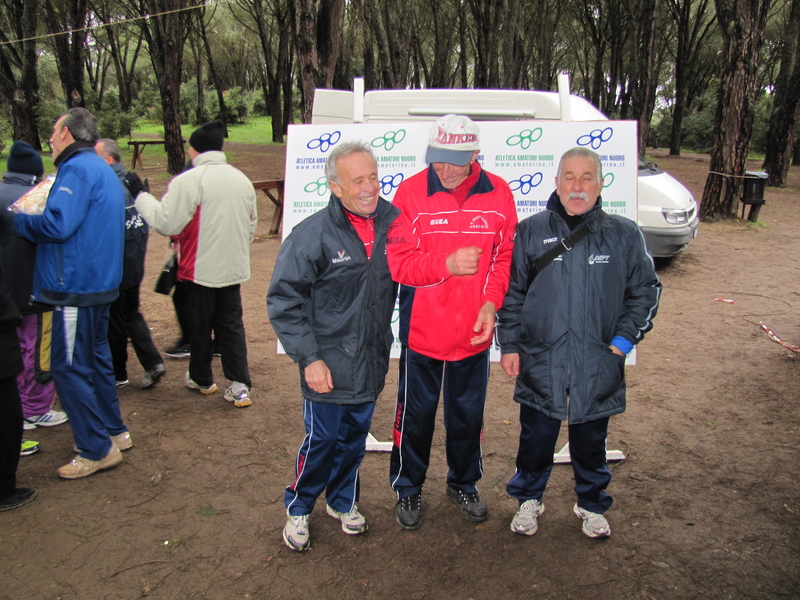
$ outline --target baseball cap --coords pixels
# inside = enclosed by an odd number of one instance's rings
[[[426,157],[426,163],[441,162],[465,167],[470,161],[475,151],[480,149],[479,138],[479,128],[470,118],[462,115],[448,114],[438,119],[432,127]]]

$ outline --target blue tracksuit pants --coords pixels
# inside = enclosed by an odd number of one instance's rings
[[[106,456],[111,449],[110,435],[116,435],[127,431],[121,416],[107,336],[109,319],[109,304],[89,307],[55,307],[52,325],[52,344],[51,369],[59,397],[72,426],[76,446],[81,449],[80,455],[91,460],[99,460]]]
[[[333,509],[342,513],[350,512],[359,498],[359,468],[365,453],[366,437],[369,431],[375,406],[374,402],[356,405],[338,405],[303,400],[303,415],[306,433],[297,455],[296,466],[296,479],[285,491],[285,506],[291,516],[307,515],[311,513],[320,494],[325,491],[327,504]]]
[[[554,452],[561,424],[560,420],[551,418],[526,404],[520,404],[520,421],[521,427],[515,474],[507,485],[507,493],[521,502],[531,499],[541,500],[553,466]],[[606,461],[606,443],[609,417],[594,421],[568,426],[569,448],[575,481],[575,490],[580,507],[590,512],[602,514],[612,506],[613,498],[605,491],[612,477]]]
[[[430,358],[404,346],[401,350],[397,403],[394,427],[390,471],[390,482],[399,499],[421,492],[428,468],[440,391],[443,397],[444,421],[446,432],[446,455],[449,469],[446,483],[465,492],[477,492],[476,482],[482,477],[482,452],[481,448],[484,410],[489,373],[489,350],[484,351],[460,361],[443,361]]]

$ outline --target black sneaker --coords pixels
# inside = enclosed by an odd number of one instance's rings
[[[32,488],[16,488],[7,498],[0,502],[0,511],[6,511],[18,508],[30,502],[36,498],[37,494],[36,490]]]
[[[189,344],[183,344],[179,342],[164,351],[164,354],[173,358],[186,358],[190,356],[190,348]]]
[[[486,504],[481,498],[479,492],[465,492],[450,485],[447,485],[447,495],[449,499],[460,507],[464,516],[468,521],[475,522],[482,522],[488,520],[488,509]]]
[[[421,494],[417,493],[400,499],[396,506],[396,518],[397,522],[403,529],[414,530],[419,528],[421,519]]]

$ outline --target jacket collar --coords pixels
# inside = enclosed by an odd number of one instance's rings
[[[198,155],[194,160],[193,164],[195,167],[208,164],[227,164],[226,157],[223,151],[208,151]]]
[[[352,227],[343,205],[340,199],[335,194],[331,193],[328,207],[332,220],[336,225],[347,229]],[[378,201],[378,206],[376,210],[375,221],[376,226],[385,222],[390,223],[398,216],[400,211],[390,203],[381,197]]]
[[[34,175],[11,172],[6,172],[3,177],[3,182],[9,184],[15,184],[31,186],[41,181],[41,178]]]
[[[116,174],[121,178],[125,176],[125,170],[123,165],[121,162],[117,162],[110,165]]]
[[[584,216],[582,223],[588,226],[589,230],[593,233],[595,233],[599,227],[599,217],[602,206],[602,198],[600,195],[595,204]],[[559,197],[557,191],[553,191],[548,200],[546,209],[554,214],[564,223],[564,220],[559,213],[558,206],[561,206],[561,202]]]
[[[93,143],[84,141],[75,141],[63,150],[54,161],[54,165],[58,168],[62,164],[78,153],[91,153],[96,155]]]
[[[495,190],[486,173],[482,168],[480,174],[476,183],[468,193],[467,198],[475,194],[484,193],[489,193]],[[428,197],[440,192],[449,193],[451,192],[441,184],[441,182],[432,165],[428,166]]]

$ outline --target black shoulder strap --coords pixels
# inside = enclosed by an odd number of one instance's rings
[[[548,265],[559,256],[565,252],[570,250],[591,233],[588,225],[584,225],[569,236],[562,239],[544,254],[539,257],[529,272],[527,289],[529,289],[537,275]],[[609,216],[601,208],[598,218],[598,230]]]

